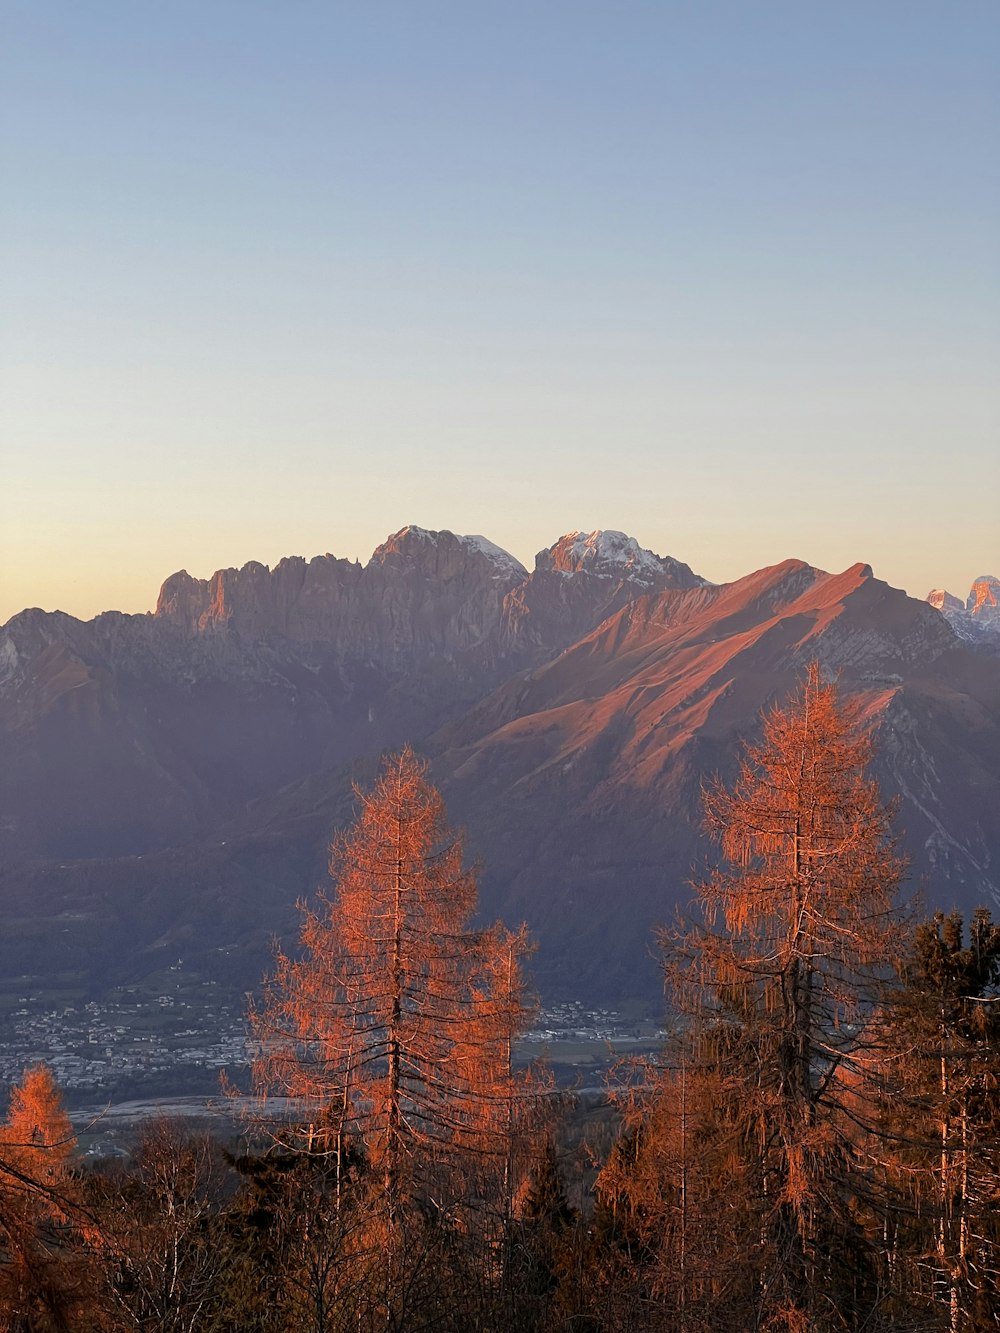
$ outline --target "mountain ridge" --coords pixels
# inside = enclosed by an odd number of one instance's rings
[[[411,741],[429,758],[454,820],[468,828],[470,853],[482,862],[484,912],[530,923],[541,944],[537,970],[544,993],[612,999],[655,995],[658,983],[649,954],[652,927],[684,902],[691,876],[713,855],[700,829],[700,786],[713,772],[730,773],[742,738],[754,734],[762,710],[789,694],[812,658],[840,679],[846,701],[880,736],[879,772],[887,796],[901,797],[901,835],[932,902],[969,911],[979,901],[997,901],[1000,839],[992,813],[1000,804],[1000,661],[962,641],[939,610],[887,585],[863,562],[831,574],[794,559],[716,586],[666,556],[652,566],[625,535],[566,534],[523,575],[488,541],[407,528],[386,540],[371,577],[378,596],[358,597],[364,567],[344,561],[345,621],[329,640],[291,638],[277,627],[286,614],[261,566],[224,592],[229,619],[201,621],[203,611],[129,617],[110,612],[84,623],[58,613],[22,612],[0,634],[0,722],[13,762],[3,793],[6,847],[0,897],[30,933],[13,930],[6,961],[15,971],[61,964],[93,978],[103,968],[141,974],[171,949],[196,966],[218,969],[221,948],[236,986],[255,986],[274,932],[288,938],[296,900],[322,881],[329,837],[351,817],[353,783],[371,780],[379,752]],[[59,924],[68,906],[76,913],[72,933]],[[282,566],[304,585],[304,565]],[[598,571],[609,546],[618,563]]]

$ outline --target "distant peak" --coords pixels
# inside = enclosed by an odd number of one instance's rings
[[[536,569],[540,571],[551,570],[566,574],[585,573],[604,578],[625,579],[641,586],[662,586],[666,580],[681,586],[699,586],[706,582],[693,574],[689,567],[671,557],[662,557],[642,546],[635,539],[620,531],[599,529],[589,532],[577,530],[564,534],[553,546],[539,553],[536,558]]]
[[[1000,619],[1000,579],[993,575],[985,574],[974,579],[968,597],[964,601],[943,589],[935,589],[928,593],[925,600],[932,606],[950,616],[973,617],[985,623]]]
[[[438,554],[449,549],[486,560],[493,568],[493,578],[522,579],[527,576],[527,570],[513,555],[481,535],[460,535],[447,530],[433,531],[414,525],[408,525],[387,538],[374,552],[369,563],[377,566],[392,557],[424,558],[431,553]]]

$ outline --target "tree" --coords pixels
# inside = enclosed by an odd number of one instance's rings
[[[293,1328],[298,1333],[336,1333],[340,1329],[365,1327],[360,1306],[365,1293],[367,1264],[355,1241],[363,1230],[364,1210],[359,1199],[336,1178],[336,1164],[318,1140],[313,1151],[253,1151],[224,1157],[242,1181],[240,1189],[221,1214],[215,1235],[222,1255],[212,1318],[198,1325],[208,1333],[282,1333]],[[338,1183],[349,1200],[337,1202]],[[348,1177],[355,1166],[347,1163]],[[383,1260],[380,1251],[373,1262]]]
[[[746,744],[733,785],[716,780],[705,791],[705,826],[720,841],[725,860],[697,889],[704,925],[665,936],[667,973],[677,1008],[689,1017],[684,1033],[691,1067],[709,1051],[724,1051],[725,1132],[749,1154],[759,1216],[756,1249],[764,1326],[822,1329],[846,1326],[876,1299],[865,1283],[875,1282],[876,1257],[865,1250],[856,1204],[868,1187],[855,1141],[875,1108],[874,1093],[868,1101],[870,1024],[894,948],[893,900],[903,872],[890,837],[891,808],[882,802],[875,782],[866,775],[873,744],[814,662],[794,699],[764,715],[762,740]]]
[[[358,821],[332,845],[330,868],[337,893],[304,910],[298,959],[280,953],[261,1006],[250,1013],[259,1052],[253,1068],[256,1086],[264,1095],[285,1094],[306,1108],[311,1134],[322,1134],[339,1163],[351,1138],[359,1140],[380,1180],[391,1219],[402,1204],[427,1194],[444,1173],[461,1164],[475,1174],[488,1164],[510,1187],[509,1170],[515,1087],[511,1064],[511,1040],[525,1022],[527,1004],[520,963],[527,947],[524,931],[512,934],[499,925],[480,930],[471,927],[477,899],[476,874],[463,865],[462,840],[447,828],[442,798],[426,778],[426,765],[408,749],[387,759],[372,792],[361,793]]]
[[[617,1089],[616,1100],[622,1116],[622,1130],[596,1183],[595,1232],[621,1271],[617,1284],[640,1295],[654,1327],[676,1328],[682,1332],[740,1333],[759,1326],[759,1262],[755,1252],[761,1229],[760,1207],[755,1204],[759,1175],[755,1152],[747,1142],[742,1110],[726,1083],[731,1054],[724,1039],[714,1048],[707,1036],[699,1045],[696,1060],[681,1046],[677,1065],[647,1059],[635,1065],[629,1086]]]
[[[45,1064],[39,1064],[25,1070],[21,1083],[12,1088],[7,1120],[0,1133],[6,1172],[27,1176],[36,1197],[46,1199],[46,1211],[62,1215],[58,1192],[66,1184],[76,1147],[76,1137],[62,1101],[62,1096],[51,1071]]]
[[[78,1315],[86,1284],[85,1268],[77,1253],[77,1235],[69,1223],[80,1220],[77,1185],[71,1173],[77,1142],[51,1070],[43,1064],[26,1069],[21,1083],[12,1089],[7,1120],[0,1128],[0,1303],[9,1315],[5,1329],[69,1328]]]
[[[567,1199],[553,1133],[549,1132],[542,1141],[538,1158],[524,1182],[519,1201],[518,1218],[509,1265],[514,1308],[523,1316],[530,1313],[534,1323],[541,1324],[541,1313],[547,1302],[557,1298],[556,1290],[562,1282],[573,1278],[567,1260],[572,1252],[571,1242],[580,1218]],[[517,1318],[512,1310],[510,1322]]]
[[[206,1326],[221,1268],[219,1246],[213,1242],[212,1225],[221,1197],[223,1173],[215,1146],[208,1136],[190,1131],[181,1122],[159,1117],[141,1126],[128,1165],[115,1164],[88,1180],[91,1207],[100,1222],[98,1246],[104,1269],[103,1304],[112,1327],[131,1330],[155,1328],[163,1333],[191,1333]]]
[[[1000,929],[985,908],[978,908],[966,933],[961,913],[939,914],[916,927],[910,951],[899,968],[899,984],[889,997],[885,1012],[895,1053],[889,1101],[900,1175],[910,1184],[915,1220],[910,1246],[934,1272],[934,1296],[946,1309],[950,1333],[997,1327],[994,1315],[1000,1301]]]

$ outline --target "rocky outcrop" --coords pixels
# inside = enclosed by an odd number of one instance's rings
[[[488,539],[408,526],[390,537],[374,551],[366,566],[325,555],[306,562],[297,556],[283,560],[272,571],[257,562],[217,572],[208,580],[195,580],[184,570],[167,579],[160,592],[155,616],[200,635],[221,627],[253,641],[280,638],[299,643],[323,643],[335,655],[395,669],[410,668],[432,656],[451,660],[472,656],[478,664],[507,660],[520,665],[563,647],[634,598],[651,592],[699,586],[705,583],[678,559],[657,556],[620,532],[569,533],[537,555],[533,573]]]
[[[535,568],[536,574],[553,571],[565,574],[581,573],[618,582],[627,581],[648,591],[703,586],[706,581],[695,575],[687,565],[671,557],[662,557],[640,546],[636,540],[619,531],[609,530],[596,530],[589,533],[574,531],[563,536],[550,548],[537,554]]]

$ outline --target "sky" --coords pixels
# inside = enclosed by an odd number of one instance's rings
[[[793,556],[834,572],[859,561],[917,597],[940,585],[964,596],[975,575],[1000,572],[1000,9],[995,0],[368,0],[169,0],[3,0],[0,24],[0,622],[27,605],[88,617],[104,609],[149,610],[166,575],[325,552],[365,561],[379,541],[408,523],[485,535],[525,561],[571,529],[615,528],[721,582]]]

